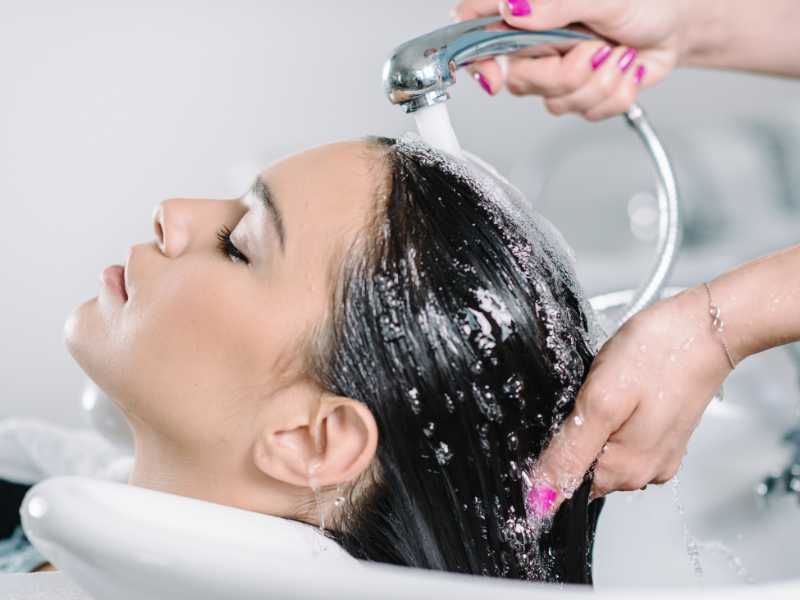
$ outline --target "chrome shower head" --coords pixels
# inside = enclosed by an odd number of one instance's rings
[[[534,58],[562,54],[580,42],[598,38],[593,35],[568,28],[543,31],[527,31],[511,28],[498,16],[469,20],[446,26],[411,40],[397,47],[385,63],[383,69],[383,85],[390,102],[401,105],[407,113],[448,100],[447,88],[455,83],[455,70],[476,61],[499,55],[510,54]]]

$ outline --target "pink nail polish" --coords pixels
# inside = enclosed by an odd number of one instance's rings
[[[529,513],[532,513],[535,517],[540,519],[547,515],[556,500],[557,492],[552,488],[546,484],[537,483],[532,486],[527,496],[527,506]]]
[[[593,55],[591,59],[591,64],[593,71],[600,67],[611,54],[612,50],[611,46],[604,46],[596,51]]]
[[[639,65],[636,70],[634,76],[634,80],[636,84],[641,84],[642,81],[646,72],[646,67],[643,65]]]
[[[626,72],[633,63],[635,59],[638,54],[637,50],[633,48],[628,48],[623,54],[620,58],[618,64],[622,71]]]
[[[531,8],[530,4],[528,0],[507,0],[508,6],[510,10],[512,16],[526,16],[531,14]]]
[[[479,72],[474,73],[474,77],[488,94],[492,95],[492,91],[490,86],[486,78]]]

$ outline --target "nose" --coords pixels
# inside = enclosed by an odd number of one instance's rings
[[[181,213],[186,209],[172,200],[160,202],[153,210],[153,221],[157,244],[164,255],[171,258],[179,256],[186,248],[188,241],[187,216]]]

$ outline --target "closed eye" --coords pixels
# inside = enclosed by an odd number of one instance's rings
[[[217,239],[219,240],[218,247],[220,252],[234,262],[239,261],[249,265],[250,261],[247,256],[242,253],[235,245],[231,239],[232,230],[224,224],[217,233]]]

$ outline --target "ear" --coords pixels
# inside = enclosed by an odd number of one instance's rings
[[[313,485],[323,486],[347,482],[354,478],[367,468],[377,450],[378,428],[372,413],[363,403],[349,398],[325,394],[320,400],[316,413],[262,430],[254,447],[254,462],[261,471],[273,478],[295,486],[306,487]]]

